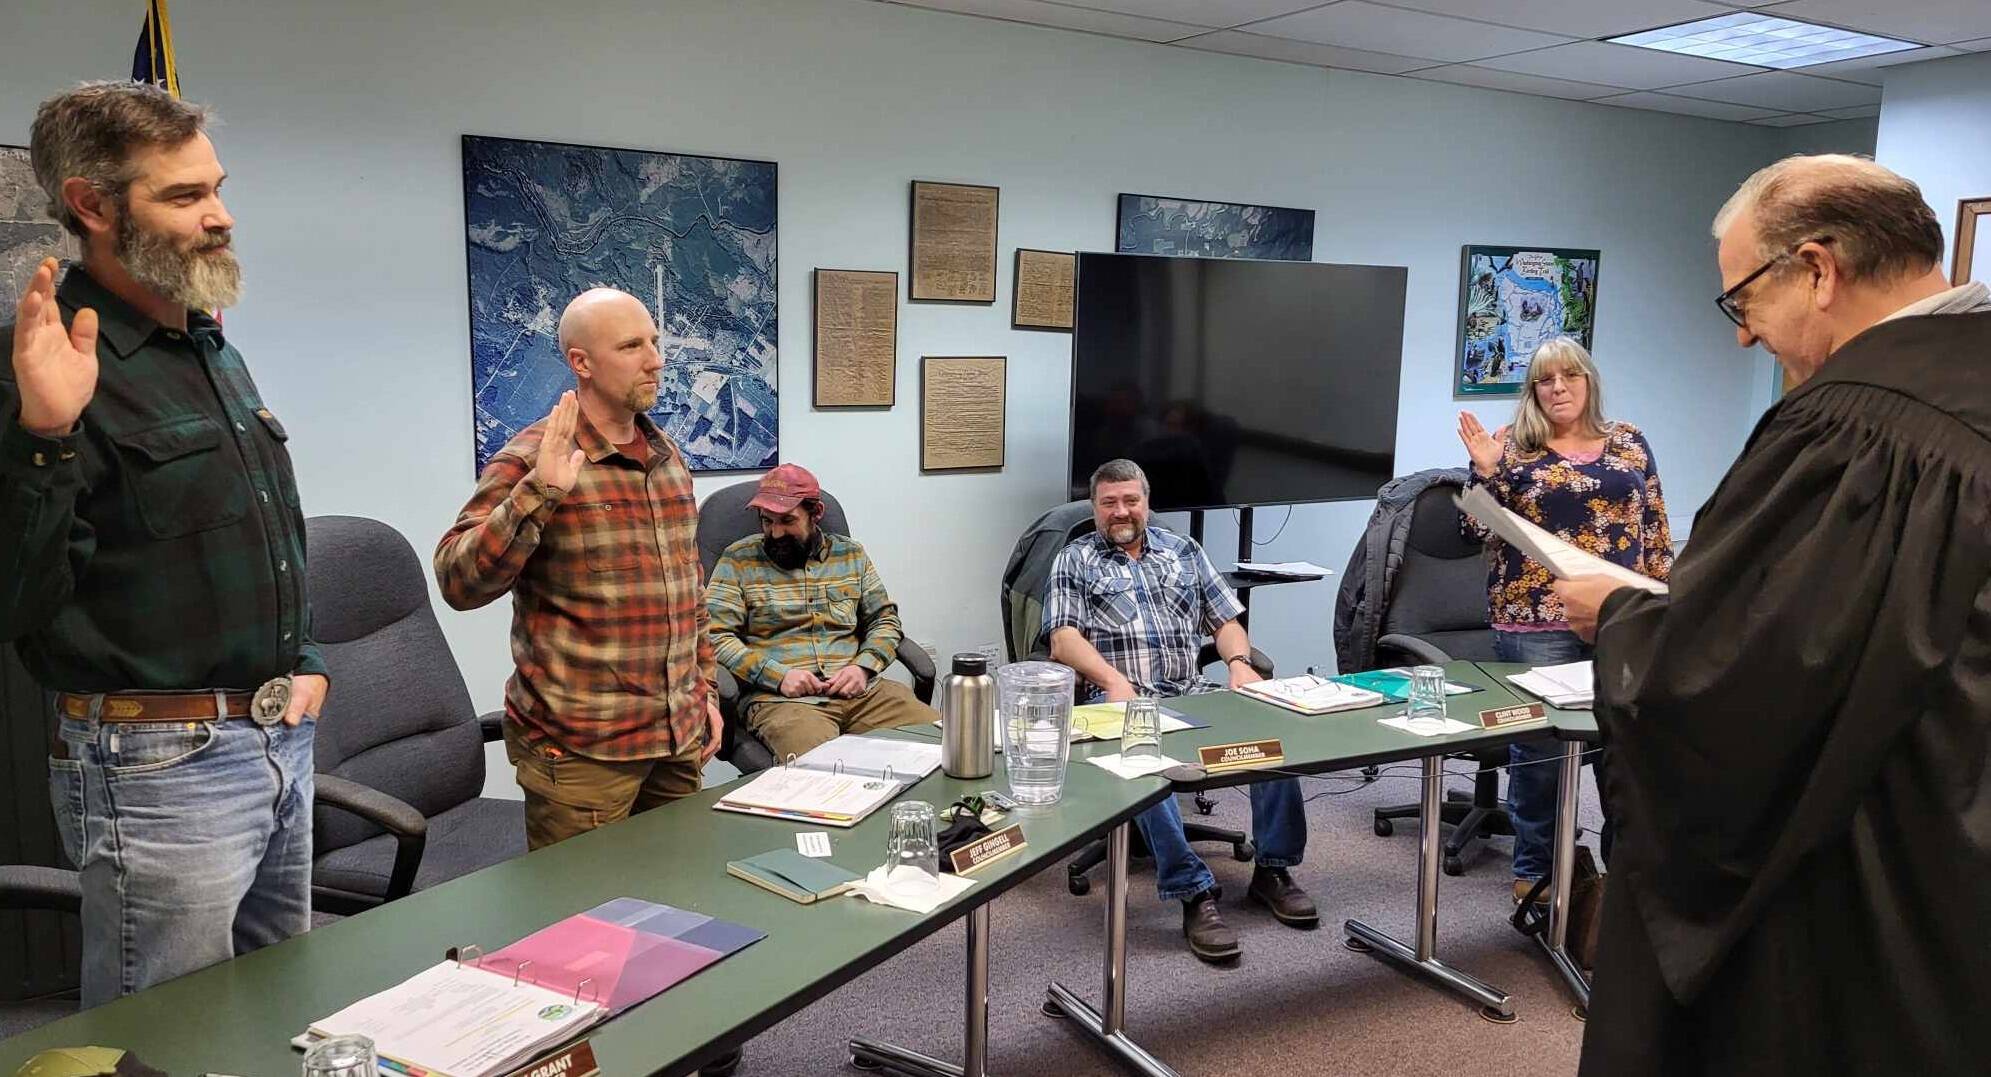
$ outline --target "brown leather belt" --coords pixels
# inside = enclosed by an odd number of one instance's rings
[[[254,692],[228,692],[220,694],[224,710],[217,715],[217,692],[105,694],[97,717],[98,721],[133,723],[201,721],[250,717]],[[92,702],[97,696],[66,693],[57,694],[57,705],[61,714],[72,719],[87,720],[91,717]]]

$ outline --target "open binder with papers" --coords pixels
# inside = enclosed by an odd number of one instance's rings
[[[847,828],[856,823],[940,766],[941,746],[929,741],[915,741],[886,737],[845,735],[836,738],[799,757],[763,771],[721,797],[713,806],[717,809]]]
[[[1531,559],[1544,566],[1558,579],[1597,576],[1607,577],[1624,585],[1659,594],[1668,593],[1667,585],[1580,549],[1505,508],[1484,487],[1472,487],[1456,499],[1460,508]]]
[[[1237,689],[1239,693],[1307,715],[1315,715],[1374,706],[1387,701],[1383,694],[1307,673],[1299,676],[1248,683]]]
[[[1592,661],[1585,661],[1533,668],[1523,673],[1510,675],[1508,680],[1556,707],[1563,709],[1591,709],[1594,697],[1594,669]]]
[[[359,1034],[372,1039],[384,1069],[440,1077],[484,1077],[510,1073],[571,1040],[592,1025],[657,994],[765,936],[764,932],[698,913],[633,898],[619,898],[563,920],[488,955],[475,945],[451,950],[444,961],[314,1023],[294,1043],[301,1047],[332,1036]]]

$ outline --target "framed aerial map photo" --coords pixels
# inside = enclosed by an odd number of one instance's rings
[[[1587,349],[1591,348],[1600,254],[1599,250],[1469,245],[1463,248],[1459,348],[1455,374],[1455,397],[1518,396],[1535,350],[1544,342],[1561,334],[1573,337]]]
[[[1194,200],[1123,193],[1119,195],[1116,223],[1116,252],[1159,255],[1312,261],[1315,211],[1311,210]]]
[[[46,213],[47,198],[33,176],[27,147],[0,145],[0,295],[4,295],[5,309],[11,313],[43,259],[55,255],[65,266],[81,258],[75,239]]]
[[[657,322],[665,367],[652,417],[698,473],[772,467],[777,453],[777,165],[769,162],[465,135],[463,153],[476,469],[513,436],[546,415],[573,380],[557,341],[558,318],[570,299],[593,286],[610,285],[640,298]]]

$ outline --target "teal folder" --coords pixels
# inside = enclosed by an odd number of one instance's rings
[[[858,874],[821,859],[807,857],[792,849],[777,849],[727,863],[727,873],[803,904],[835,896],[860,878]]]

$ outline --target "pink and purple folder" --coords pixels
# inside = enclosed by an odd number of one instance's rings
[[[603,1003],[610,1017],[662,992],[702,969],[766,937],[766,933],[738,924],[669,906],[631,898],[618,898],[563,920],[475,961],[478,968],[505,975],[518,975],[542,987]]]

